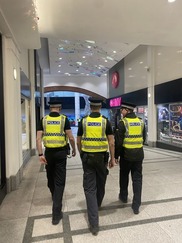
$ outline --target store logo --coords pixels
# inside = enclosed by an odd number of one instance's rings
[[[117,107],[121,106],[121,99],[122,101],[121,97],[116,98],[110,99],[110,107]]]

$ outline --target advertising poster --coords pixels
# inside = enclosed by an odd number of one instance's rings
[[[173,105],[169,105],[170,115],[170,130],[172,134],[173,135],[177,137],[182,137],[182,104],[171,104]]]

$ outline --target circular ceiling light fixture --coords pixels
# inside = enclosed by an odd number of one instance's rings
[[[169,3],[175,2],[177,0],[168,0]]]

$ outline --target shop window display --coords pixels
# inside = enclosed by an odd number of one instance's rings
[[[110,121],[114,132],[115,132],[116,129],[119,122],[121,118],[121,116],[120,109],[110,109],[109,112],[109,117],[108,117]]]
[[[145,145],[146,144],[148,144],[148,108],[144,106],[141,106],[137,107],[134,111],[138,117],[142,119],[145,125],[146,133]]]
[[[21,113],[22,129],[22,149],[23,151],[26,150],[30,148],[30,144],[29,139],[30,139],[29,132],[30,131],[29,126],[29,101],[25,99],[22,98],[21,101]]]
[[[158,108],[158,140],[162,142],[172,144],[179,147],[182,147],[182,104],[180,103],[176,104],[171,104],[159,105]]]

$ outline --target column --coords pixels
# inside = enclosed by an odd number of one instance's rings
[[[75,92],[75,125],[78,126],[78,119],[80,119],[80,97],[79,93]]]
[[[30,116],[31,122],[30,120],[31,132],[31,155],[35,155],[36,153],[36,125],[35,108],[35,73],[34,56],[34,52],[33,50],[29,50],[29,77],[31,84],[31,94],[30,111],[31,115]]]
[[[155,92],[154,88],[155,84],[155,72],[156,68],[155,61],[155,47],[149,46],[148,47],[147,53],[148,61],[148,102],[148,145],[152,147],[154,147],[156,146],[157,136],[157,122],[156,107],[154,97],[155,99]]]

